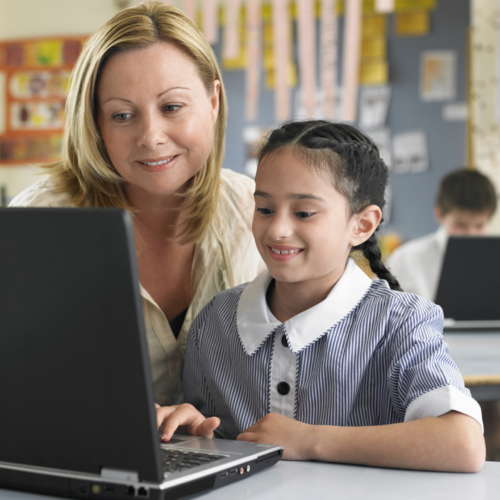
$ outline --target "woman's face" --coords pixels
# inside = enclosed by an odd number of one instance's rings
[[[219,108],[219,81],[215,81],[213,88],[208,92],[203,83],[193,60],[175,45],[165,42],[158,42],[144,49],[139,49],[113,55],[105,64],[97,90],[98,108],[97,120],[109,157],[116,170],[124,180],[125,190],[129,196],[156,196],[163,197],[186,190],[188,181],[202,168],[212,150],[214,130]]]

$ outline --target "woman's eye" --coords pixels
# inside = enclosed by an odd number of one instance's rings
[[[181,108],[181,105],[169,104],[163,106],[163,111],[170,113],[174,112]]]
[[[307,218],[314,214],[312,213],[314,212],[296,212],[296,216],[300,218]]]
[[[270,209],[266,208],[257,208],[256,211],[263,215],[269,215],[273,213],[274,212]]]
[[[126,120],[132,115],[129,113],[120,113],[113,115],[113,119],[114,119],[121,122]]]

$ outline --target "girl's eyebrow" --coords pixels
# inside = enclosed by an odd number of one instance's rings
[[[257,190],[254,193],[254,197],[258,196],[266,198],[271,198],[271,195],[268,194]]]
[[[315,200],[320,202],[324,202],[326,201],[322,198],[311,194],[291,194],[287,196],[290,199],[298,199],[296,200],[305,199],[310,199]],[[254,194],[254,197],[258,196],[261,197],[266,198],[268,199],[273,197],[270,194],[256,190]]]

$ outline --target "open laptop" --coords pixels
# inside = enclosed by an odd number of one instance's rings
[[[112,209],[9,208],[0,211],[0,488],[18,489],[75,498],[110,499],[131,498],[172,499],[200,493],[247,477],[277,462],[282,457],[282,448],[278,446],[175,435],[170,444],[161,444],[157,428],[150,368],[130,215],[123,211]]]
[[[500,329],[500,237],[449,237],[440,278],[435,302],[443,308],[445,319],[445,330]]]

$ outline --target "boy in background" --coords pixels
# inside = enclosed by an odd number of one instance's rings
[[[436,293],[447,242],[448,236],[483,236],[486,232],[487,226],[497,207],[497,197],[494,186],[486,176],[475,170],[460,169],[447,174],[441,182],[434,211],[440,226],[436,232],[408,242],[402,245],[391,254],[387,261],[388,267],[398,280],[403,290],[417,294],[431,300],[435,300]]]

